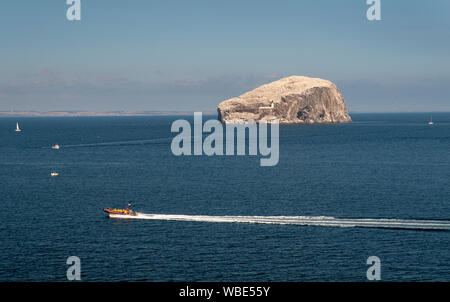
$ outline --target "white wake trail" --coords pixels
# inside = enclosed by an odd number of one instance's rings
[[[63,145],[62,147],[66,148],[85,147],[92,147],[113,146],[134,145],[141,145],[159,143],[165,142],[169,142],[172,138],[156,138],[154,139],[140,140],[118,141],[111,142],[95,143],[80,144],[72,145]]]
[[[450,230],[450,221],[446,220],[431,220],[397,219],[348,219],[323,216],[216,216],[194,215],[181,215],[159,214],[152,214],[138,213],[138,216],[131,216],[115,215],[110,217],[116,218],[156,220],[177,221],[212,222],[213,223],[248,223],[290,225],[317,226],[352,227],[379,228],[410,229],[415,230]]]

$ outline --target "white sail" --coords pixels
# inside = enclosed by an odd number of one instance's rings
[[[16,127],[15,131],[18,132],[22,131],[21,130],[19,127],[19,124],[17,123],[16,122]]]

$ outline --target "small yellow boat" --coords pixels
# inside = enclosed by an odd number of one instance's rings
[[[130,209],[112,209],[106,208],[102,210],[107,213],[108,213],[110,217],[115,217],[116,215],[129,216],[137,216],[137,213],[134,211]]]

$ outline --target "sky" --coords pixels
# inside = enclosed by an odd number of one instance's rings
[[[285,76],[298,75],[323,78],[334,82],[341,91],[350,112],[425,112],[450,111],[450,0],[381,0],[381,21],[367,21],[367,0],[281,0],[277,1],[255,0],[164,0],[81,0],[81,21],[68,21],[66,17],[68,6],[65,0],[1,0],[0,5],[0,111],[214,111],[220,102]]]

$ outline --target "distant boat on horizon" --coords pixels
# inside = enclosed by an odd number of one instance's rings
[[[21,132],[21,130],[18,123],[16,123],[16,127],[15,132]]]
[[[432,119],[432,115],[430,118],[430,122],[429,120],[428,125],[434,125],[434,123]]]

